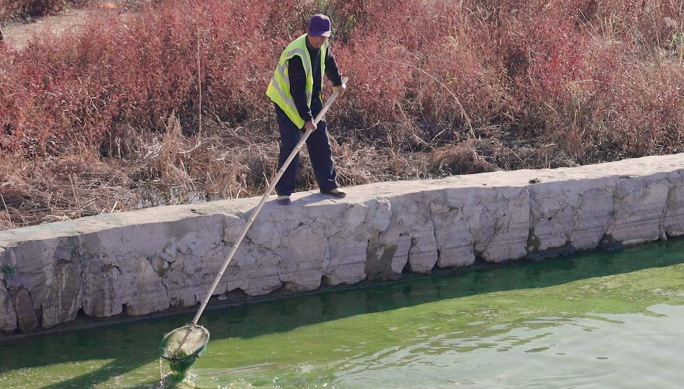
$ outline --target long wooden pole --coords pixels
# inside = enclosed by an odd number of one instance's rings
[[[223,264],[212,285],[202,303],[192,322],[193,325],[197,325],[197,323],[208,303],[229,264],[237,252],[238,248],[251,226],[263,207],[267,199],[284,173],[303,145],[314,130],[309,129],[303,135],[291,153],[278,171],[276,176],[264,194],[260,202],[255,209],[232,248],[231,252]],[[314,125],[317,125],[338,96],[340,92],[335,92],[328,100],[320,112],[314,120]],[[348,79],[346,77],[342,81],[345,85]]]

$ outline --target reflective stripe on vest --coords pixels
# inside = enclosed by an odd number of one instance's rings
[[[306,33],[289,44],[282,53],[266,92],[267,96],[283,110],[293,123],[299,128],[303,128],[305,123],[299,114],[295,105],[290,89],[290,84],[288,72],[288,61],[295,56],[299,56],[303,63],[306,76],[306,84],[307,104],[311,106],[313,86],[313,78],[311,61],[306,43]],[[327,40],[322,47],[319,55],[321,63],[320,67],[321,81],[325,72],[325,56],[327,48]]]

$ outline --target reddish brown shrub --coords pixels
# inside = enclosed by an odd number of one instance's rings
[[[264,93],[283,46],[305,31],[310,14],[325,11],[333,21],[332,46],[343,74],[350,77],[348,95],[337,102],[327,116],[344,185],[401,177],[402,171],[412,177],[467,173],[492,169],[567,166],[641,155],[680,152],[684,123],[684,37],[684,8],[679,1],[513,0],[416,1],[412,0],[332,0],[314,3],[298,0],[205,0],[146,1],[134,13],[96,12],[80,32],[60,37],[39,36],[23,50],[0,46],[0,151],[30,158],[79,156],[115,157],[132,170],[130,178],[138,188],[148,181],[205,193],[211,198],[252,194],[273,176],[277,141],[272,106]],[[304,166],[301,186],[314,186],[310,171]],[[354,172],[353,165],[366,162],[373,165]],[[168,126],[169,118],[177,119],[179,126]]]
[[[14,18],[20,18],[28,16],[43,16],[53,14],[62,10],[70,3],[81,3],[87,0],[77,0],[73,1],[65,0],[0,0],[0,24]]]

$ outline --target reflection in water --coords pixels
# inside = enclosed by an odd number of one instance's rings
[[[681,379],[676,361],[684,342],[684,241],[674,240],[610,253],[592,253],[548,261],[426,277],[411,276],[400,282],[325,292],[220,311],[207,311],[201,322],[212,334],[205,354],[193,366],[192,386],[204,388],[432,388],[469,387],[505,388],[630,387],[674,387]],[[153,388],[159,386],[159,342],[165,333],[190,321],[190,317],[173,317],[100,329],[43,336],[30,340],[3,342],[0,357],[0,387],[27,388]]]

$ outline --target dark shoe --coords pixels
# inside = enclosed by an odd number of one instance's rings
[[[346,192],[343,191],[338,188],[333,189],[328,191],[321,191],[321,193],[333,196],[337,198],[343,198],[346,196]]]
[[[282,195],[283,196],[278,196],[277,201],[280,205],[287,205],[291,204],[290,196]]]

